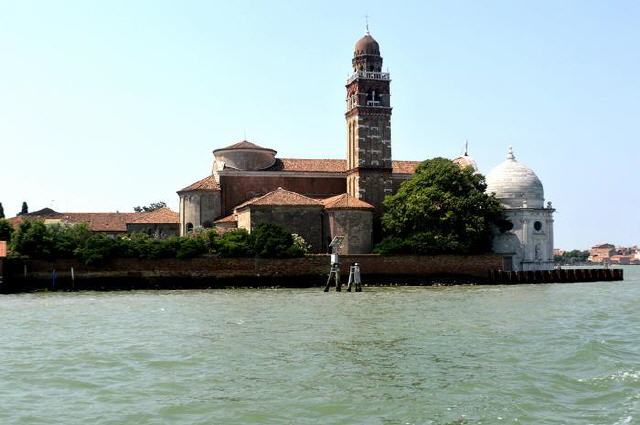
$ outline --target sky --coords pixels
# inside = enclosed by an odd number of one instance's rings
[[[394,159],[421,160],[436,156],[457,157],[468,139],[471,153],[484,174],[503,161],[511,144],[518,160],[531,167],[543,181],[546,199],[555,205],[555,247],[581,250],[605,241],[620,245],[640,244],[639,143],[640,101],[640,2],[587,0],[387,1],[348,2],[258,1],[8,1],[0,0],[0,198],[7,216],[13,216],[25,200],[32,211],[48,206],[63,212],[130,211],[135,206],[162,200],[177,210],[178,190],[211,173],[212,150],[245,139],[277,150],[280,157],[346,158],[345,89],[355,42],[364,34],[366,14],[392,79],[392,146]]]

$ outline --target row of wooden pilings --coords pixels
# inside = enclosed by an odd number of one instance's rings
[[[623,270],[615,268],[611,269],[607,268],[579,269],[570,269],[559,269],[539,271],[512,271],[492,270],[489,274],[490,283],[503,284],[532,283],[566,283],[585,282],[608,281],[623,281]]]

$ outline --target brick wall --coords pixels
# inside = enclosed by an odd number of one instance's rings
[[[276,224],[282,227],[291,233],[295,233],[303,237],[306,242],[311,245],[311,252],[318,253],[323,252],[324,248],[323,239],[323,229],[322,214],[323,208],[321,205],[315,206],[293,206],[251,205],[245,208],[250,211],[249,224],[244,219],[246,213],[242,212],[238,217],[238,227],[248,228],[250,224],[251,231],[261,224],[267,223]]]
[[[6,263],[4,291],[14,292],[37,289],[50,288],[53,281],[51,271],[56,270],[56,289],[117,289],[223,287],[229,285],[253,286],[274,285],[297,287],[315,286],[323,283],[329,270],[329,255],[312,255],[304,258],[288,259],[270,259],[244,258],[224,259],[215,257],[186,260],[167,259],[159,260],[116,259],[101,267],[90,267],[82,265],[74,260],[59,260],[54,262],[13,260]],[[501,269],[503,257],[492,255],[468,256],[398,256],[353,255],[340,257],[345,282],[350,264],[357,261],[360,265],[364,284],[373,284],[386,282],[428,284],[439,279],[459,278],[466,282],[481,282],[487,279],[490,270]],[[71,281],[70,267],[75,271],[75,282]],[[27,265],[27,280],[23,279],[24,265]]]
[[[251,176],[221,176],[222,196],[222,214],[227,215],[231,213],[234,207],[254,197],[268,193],[280,187],[284,189],[302,194],[314,198],[322,198],[332,196],[346,192],[346,180],[344,176],[338,176],[334,178],[324,177],[288,177],[280,175],[273,176],[263,176],[259,177]]]
[[[372,249],[373,213],[371,210],[356,209],[335,209],[327,211],[328,223],[328,228],[331,238],[340,235],[345,237],[344,244],[341,251],[346,254],[361,254],[370,253]]]

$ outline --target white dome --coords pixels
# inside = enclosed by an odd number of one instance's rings
[[[543,208],[544,204],[544,192],[542,183],[534,172],[527,166],[516,161],[511,146],[506,160],[496,167],[487,175],[487,193],[495,193],[496,197],[508,208],[520,208],[524,207],[533,208]]]

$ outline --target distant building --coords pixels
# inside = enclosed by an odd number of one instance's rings
[[[629,255],[613,255],[609,258],[608,262],[611,264],[627,265],[631,265],[634,261],[634,257]]]
[[[178,235],[179,227],[179,217],[177,213],[167,208],[162,208],[152,212],[130,213],[111,212],[95,213],[61,213],[48,208],[11,218],[8,221],[15,227],[27,219],[40,220],[47,224],[76,224],[83,223],[87,225],[92,232],[110,235],[120,235],[130,233],[145,233],[158,238]]]
[[[611,261],[612,256],[616,255],[616,250],[615,246],[611,244],[606,243],[593,246],[590,250],[590,254],[587,261],[594,263],[606,263]]]

